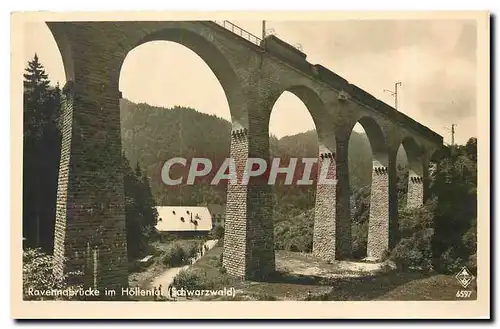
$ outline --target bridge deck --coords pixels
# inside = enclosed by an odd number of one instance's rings
[[[377,98],[338,75],[322,65],[309,63],[306,59],[306,54],[300,50],[273,35],[268,36],[263,40],[253,34],[226,20],[224,21],[206,21],[216,26],[227,33],[237,36],[239,40],[245,42],[249,47],[253,49],[257,46],[278,60],[285,62],[305,74],[328,85],[335,90],[343,90],[350,94],[354,99],[364,105],[369,107],[373,110],[389,117],[406,128],[423,134],[432,141],[443,144],[443,137],[424,125],[420,123]],[[276,56],[269,47],[266,47],[266,42],[268,38],[277,39],[277,42],[285,44],[291,48],[296,49],[303,54],[302,58],[303,62],[299,64],[295,56],[292,61],[284,56]]]

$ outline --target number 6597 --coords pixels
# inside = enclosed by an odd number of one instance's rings
[[[472,291],[462,290],[458,290],[456,294],[456,297],[461,298],[467,298],[471,296],[472,295]]]

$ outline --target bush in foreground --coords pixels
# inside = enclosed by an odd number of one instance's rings
[[[433,232],[432,228],[427,230],[418,232],[410,237],[402,239],[393,250],[391,257],[398,267],[404,269],[417,269],[430,270],[432,266],[432,258],[431,241]]]
[[[81,275],[79,272],[72,272],[60,278],[54,275],[53,270],[53,256],[44,253],[39,249],[27,249],[23,251],[23,300],[40,300],[63,299],[67,299],[61,295],[60,297],[48,296],[42,297],[29,294],[29,291],[42,291],[58,289],[72,289],[76,290],[81,287],[77,285],[73,285],[68,283],[70,277]]]
[[[188,260],[188,255],[182,246],[176,243],[175,243],[169,247],[166,251],[163,257],[163,263],[168,266],[171,267],[176,267],[181,266],[186,264]]]
[[[216,276],[211,276],[204,272],[199,271],[187,270],[182,270],[174,279],[172,285],[176,287],[181,287],[187,289],[221,289],[221,287],[228,286],[229,282],[229,278],[224,274],[220,274]]]
[[[170,245],[166,251],[163,257],[163,263],[170,267],[176,267],[185,265],[190,263],[190,259],[196,257],[202,248],[203,244],[203,241],[195,241],[188,244],[184,243],[176,242]]]
[[[213,239],[223,239],[224,235],[224,227],[217,225],[210,231],[210,238]]]
[[[432,263],[433,258],[432,241],[434,233],[433,224],[433,214],[435,210],[435,202],[430,202],[423,207],[415,209],[402,211],[400,215],[400,229],[401,239],[391,253],[391,258],[399,268],[406,269],[415,269],[430,270],[433,268]]]

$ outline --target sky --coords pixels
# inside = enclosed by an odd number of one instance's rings
[[[398,107],[400,111],[443,136],[445,142],[451,143],[450,124],[457,124],[455,138],[456,143],[464,144],[471,137],[477,137],[476,81],[477,60],[476,55],[477,32],[475,21],[437,19],[433,20],[356,20],[334,21],[267,21],[266,25],[279,38],[293,45],[300,44],[310,63],[322,65],[390,105],[394,105],[394,98],[383,89],[394,89],[394,83],[401,80],[402,86],[398,87]],[[170,42],[159,41],[144,44],[129,52],[122,67],[119,86],[124,98],[137,102],[145,102],[151,105],[170,107],[176,105],[192,107],[203,113],[214,114],[229,120],[230,114],[226,98],[220,84],[211,70],[199,56],[184,46]],[[50,31],[44,23],[26,23],[24,45],[24,59],[26,63],[37,53],[52,82],[65,83],[64,69],[59,51]],[[305,105],[292,93],[284,93],[274,105],[271,117],[270,133],[280,137],[314,129],[314,123]],[[261,21],[231,21],[257,36],[261,35]],[[193,84],[201,93],[193,93]]]

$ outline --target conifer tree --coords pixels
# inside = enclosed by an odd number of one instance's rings
[[[34,57],[32,61],[28,62],[28,67],[25,69],[26,73],[22,75],[24,76],[24,87],[26,91],[45,90],[49,89],[50,82],[43,66],[39,61],[38,55],[35,53]]]
[[[23,75],[24,79],[23,108],[23,200],[23,235],[27,240],[27,246],[41,247],[48,252],[52,252],[55,217],[58,172],[59,166],[61,135],[57,122],[59,118],[60,102],[60,90],[58,86],[52,87],[48,76],[36,53],[33,60],[29,61]]]

